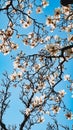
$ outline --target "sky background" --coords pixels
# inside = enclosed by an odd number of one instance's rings
[[[22,110],[23,106],[19,100],[19,98],[20,88],[16,87],[18,88],[11,87],[10,90],[12,94],[10,98],[11,100],[10,105],[11,107],[7,109],[7,110],[4,116],[4,121],[7,125],[8,127],[8,124],[14,125],[16,124],[20,124],[20,123],[23,119],[23,117],[19,111]],[[16,53],[20,51],[21,50],[22,50],[27,54],[31,54],[35,52],[35,53],[42,47],[39,47],[32,49],[29,47],[23,45],[22,42],[20,45],[20,41],[19,39],[17,40],[16,38],[16,44],[17,42],[20,46],[18,50],[17,51],[13,51],[8,55],[4,56],[1,52],[0,55],[0,79],[4,78],[3,77],[2,73],[5,71],[7,71],[10,75],[13,70],[13,67],[12,62],[10,56],[11,55],[16,55]],[[53,15],[54,13],[54,9],[60,6],[60,1],[58,0],[49,0],[49,6],[44,9],[43,8],[43,13],[47,15]],[[48,121],[50,120],[49,117],[50,116],[45,116],[45,122],[38,125],[34,125],[31,130],[46,130],[46,126]],[[69,107],[72,111],[73,113],[73,98],[69,98],[71,97],[71,93],[67,90],[65,91],[68,93],[65,97],[65,102]],[[62,117],[63,113],[61,112],[57,115],[57,119],[62,123],[65,123],[66,125],[69,124],[70,128],[73,123],[73,120],[69,121],[68,119],[67,121],[63,115]],[[73,80],[73,60],[71,60],[67,63],[65,63],[65,64],[67,68],[68,69],[64,71],[66,75],[68,72],[71,76]],[[4,29],[7,22],[5,19],[7,18],[1,13],[0,14],[0,29]],[[59,84],[59,88],[64,88],[62,87],[66,88],[66,82],[62,82]],[[38,16],[40,20],[46,20],[42,18],[44,17],[43,16],[40,15]],[[34,17],[36,17],[35,12],[34,13]],[[56,35],[59,32],[55,32]],[[29,28],[28,31],[26,32],[29,32]],[[19,130],[19,128],[16,129]],[[62,128],[60,129],[62,130]]]

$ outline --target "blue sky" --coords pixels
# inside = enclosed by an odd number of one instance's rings
[[[19,98],[20,88],[14,88],[11,86],[10,90],[12,94],[11,99],[10,97],[11,101],[10,103],[11,107],[9,108],[8,108],[4,116],[4,123],[5,121],[7,125],[9,124],[13,125],[18,124],[20,124],[21,120],[22,122],[23,117],[19,111],[22,110],[23,106],[19,100]],[[8,55],[4,56],[1,52],[0,55],[0,79],[3,78],[2,72],[3,73],[4,71],[8,71],[9,75],[13,70],[13,67],[12,62],[10,56],[11,55],[17,55],[15,54],[21,50],[23,50],[26,54],[30,54],[35,53],[42,47],[39,47],[32,49],[29,47],[23,45],[19,39],[18,40],[16,39],[15,38],[16,42],[17,43],[18,43],[20,47],[19,48],[17,51],[13,51]],[[47,15],[53,15],[54,11],[54,9],[60,6],[60,1],[58,0],[49,0],[49,6],[45,9],[43,9],[43,13]],[[73,80],[73,60],[71,60],[67,63],[66,64],[67,70],[65,70],[65,74],[69,73],[71,76]],[[46,130],[45,127],[48,121],[50,120],[48,116],[45,116],[45,122],[39,125],[35,125],[31,130],[35,130],[33,129],[38,130],[36,129],[41,130]],[[69,98],[71,97],[71,95],[68,90],[66,90],[68,94],[69,95],[66,95],[65,99],[64,99],[66,103],[72,110],[73,113],[73,98]],[[71,125],[72,123],[73,125],[73,120],[70,121],[66,120],[65,119],[60,112],[57,117],[60,122],[65,122],[66,126],[68,123],[70,127]],[[5,27],[5,26],[7,22],[5,19],[6,19],[4,15],[3,16],[1,12],[0,15],[0,29],[6,28]],[[59,84],[61,87],[62,89],[62,85],[64,88],[66,85],[66,83],[65,82],[61,82],[63,83]],[[40,20],[41,17],[41,20],[43,20],[43,15],[40,17],[40,15],[38,16]],[[35,16],[35,11],[34,13],[34,18]],[[19,130],[19,128],[16,129]],[[56,31],[55,33],[57,33]],[[25,31],[26,33],[26,30]],[[28,31],[29,33],[29,30]]]

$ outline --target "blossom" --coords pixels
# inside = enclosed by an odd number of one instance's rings
[[[9,27],[6,31],[6,36],[8,37],[12,36],[13,32],[14,31],[10,28]]]
[[[31,111],[30,108],[26,108],[25,114],[28,116],[29,115]]]
[[[56,55],[58,52],[60,48],[61,47],[57,44],[58,45],[52,44],[47,44],[45,48],[51,55]]]
[[[21,20],[20,23],[21,23],[23,28],[25,28],[29,27],[32,23],[32,19],[27,17],[26,20],[27,21]]]
[[[64,81],[69,80],[70,80],[70,76],[71,75],[67,74],[65,75],[64,76]]]
[[[33,100],[32,106],[34,107],[43,103],[43,100],[44,96],[37,97],[37,95]]]
[[[28,90],[30,90],[31,87],[30,84],[26,84],[24,87]]]
[[[51,86],[53,86],[55,83],[55,77],[51,75],[49,77],[49,74],[46,78],[48,79]]]
[[[34,41],[32,41],[30,45],[32,49],[33,48],[36,46],[36,42]]]
[[[21,79],[22,79],[23,74],[20,70],[17,74],[18,78]]]
[[[28,42],[28,38],[24,38],[23,41],[25,45],[28,45],[29,41]]]
[[[60,18],[60,8],[56,8],[58,9],[55,9],[55,15],[54,13],[55,18]]]
[[[42,3],[43,8],[44,8],[50,4],[45,0],[43,0]]]
[[[14,61],[13,66],[15,67],[13,68],[18,68],[19,64],[20,64],[19,61]]]
[[[37,7],[36,10],[36,12],[37,14],[42,12],[42,8],[41,7]]]
[[[52,20],[51,16],[48,16],[46,20],[46,25],[48,26],[52,24]]]
[[[65,93],[66,94],[65,90],[60,90],[59,93],[61,97],[64,97]]]
[[[18,44],[11,43],[11,48],[15,50],[18,49]]]
[[[30,39],[34,37],[35,36],[34,32],[32,32],[28,34],[28,38]]]
[[[3,45],[1,50],[4,54],[5,55],[9,54],[10,50],[11,49],[7,46]]]
[[[14,73],[10,75],[10,79],[13,81],[16,80],[17,74],[15,71]]]
[[[45,88],[46,84],[44,82],[40,81],[38,84],[38,89],[42,89]],[[41,78],[39,79],[41,80]]]
[[[29,15],[33,12],[30,10],[31,9],[27,10],[27,14]]]
[[[71,112],[67,112],[65,115],[68,120],[69,120],[73,119],[73,116]]]
[[[58,113],[60,111],[60,107],[55,105],[51,108],[54,113]]]
[[[38,63],[34,64],[33,68],[36,72],[37,71],[40,69],[40,64],[36,64]]]
[[[51,38],[51,36],[47,36],[45,39],[45,41],[49,41]]]
[[[69,13],[70,9],[70,6],[63,6],[62,9],[62,13],[68,15],[69,15],[70,11]]]
[[[44,117],[42,116],[43,117],[39,117],[37,121],[37,122],[41,123],[45,121]]]

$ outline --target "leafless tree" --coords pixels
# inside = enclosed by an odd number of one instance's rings
[[[13,70],[12,74],[4,73],[5,78],[2,80],[0,94],[0,124],[1,130],[16,130],[17,128],[16,126],[12,126],[10,125],[7,127],[5,123],[3,121],[3,116],[9,105],[10,99],[9,101],[10,95],[10,94],[9,90],[11,86],[16,87],[20,87],[21,91],[19,97],[19,98],[22,103],[24,107],[24,109],[20,111],[23,116],[23,120],[20,122],[19,126],[19,130],[30,130],[34,124],[38,124],[44,122],[44,115],[49,115],[50,119],[54,119],[54,123],[52,125],[49,121],[47,128],[47,130],[59,130],[59,127],[61,127],[65,129],[65,130],[69,130],[69,127],[62,125],[58,123],[55,117],[60,110],[64,112],[65,117],[70,120],[70,118],[71,120],[73,115],[71,110],[68,109],[64,101],[64,97],[66,93],[65,90],[59,90],[55,89],[59,86],[60,86],[60,82],[64,80],[68,81],[71,84],[67,87],[72,93],[73,89],[73,82],[69,74],[65,75],[64,74],[65,67],[65,63],[68,62],[73,59],[73,35],[72,37],[73,25],[72,21],[73,15],[73,9],[72,5],[63,6],[59,8],[55,9],[54,14],[53,16],[41,15],[43,16],[45,20],[43,22],[36,17],[35,19],[34,14],[34,12],[38,15],[42,13],[44,8],[50,4],[45,0],[42,0],[42,2],[39,0],[39,5],[37,1],[38,0],[3,0],[5,1],[0,0],[0,10],[1,14],[5,16],[7,20],[5,24],[5,29],[1,29],[0,32],[0,52],[1,52],[5,55],[9,54],[12,50],[17,50],[18,48],[18,43],[17,45],[15,39],[18,39],[23,43],[35,49],[41,46],[41,49],[36,53],[31,54],[29,55],[25,54],[23,50],[16,55],[18,56],[10,56],[13,61]],[[24,29],[30,30],[32,31],[26,33]],[[54,35],[55,31],[59,32],[56,36],[55,33]]]

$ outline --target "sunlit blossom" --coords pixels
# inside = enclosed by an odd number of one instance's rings
[[[45,121],[44,117],[39,117],[37,121],[37,122],[41,123]]]
[[[59,113],[60,109],[60,107],[59,106],[55,106],[55,104],[52,108],[52,111],[55,113]]]
[[[42,13],[42,8],[41,7],[37,7],[36,12],[37,14]]]
[[[30,108],[26,108],[25,114],[28,116],[29,115],[31,111]]]
[[[67,112],[65,115],[68,120],[69,120],[73,119],[73,114],[71,112]]]
[[[70,76],[71,75],[67,74],[65,75],[64,76],[64,81],[69,80],[70,80]]]

